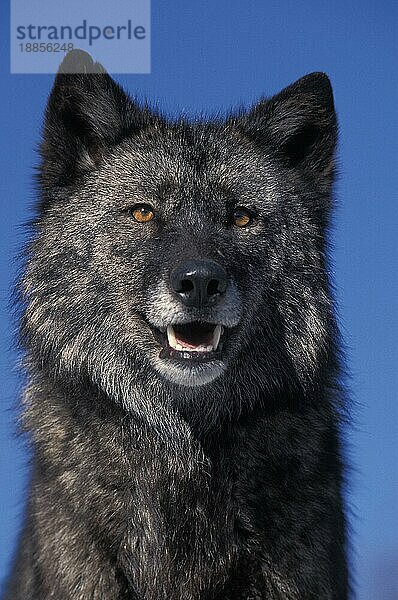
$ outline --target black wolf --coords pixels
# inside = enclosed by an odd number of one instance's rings
[[[41,152],[40,200],[20,289],[22,309],[21,334],[28,380],[24,397],[24,427],[30,432],[33,450],[33,470],[26,520],[6,598],[13,600],[255,600],[343,600],[347,598],[346,537],[342,493],[340,360],[338,336],[328,276],[327,235],[331,207],[337,125],[330,81],[322,72],[309,74],[270,99],[263,99],[251,109],[208,120],[169,119],[132,99],[86,54],[76,50],[65,58],[48,101]],[[82,74],[71,73],[78,63]]]

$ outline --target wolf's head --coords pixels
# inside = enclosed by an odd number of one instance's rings
[[[265,385],[313,377],[327,355],[332,319],[325,264],[325,231],[329,211],[336,132],[336,121],[329,79],[322,73],[309,74],[270,99],[261,100],[254,108],[220,120],[188,122],[184,119],[171,121],[132,100],[87,54],[77,51],[68,54],[57,76],[46,111],[40,179],[41,198],[35,236],[21,290],[26,306],[22,331],[37,360],[54,374],[85,375],[106,390],[122,389],[126,379],[159,380],[165,385],[189,387],[208,385],[227,378],[234,382],[241,367],[243,378],[255,380],[260,372]],[[77,60],[81,74],[70,73]]]

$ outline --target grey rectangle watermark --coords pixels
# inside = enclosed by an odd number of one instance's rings
[[[82,49],[87,51],[111,73],[120,73],[141,74],[150,73],[151,62],[150,19],[150,0],[11,0],[10,40],[11,44],[11,73],[54,73],[67,52],[74,49]]]

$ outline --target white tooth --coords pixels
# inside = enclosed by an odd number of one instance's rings
[[[212,349],[217,350],[218,345],[220,340],[221,335],[223,332],[223,328],[221,325],[217,325],[215,328],[213,335],[212,346],[213,346]]]
[[[181,345],[177,343],[176,342],[175,349],[179,351],[183,351],[184,349],[185,348]]]
[[[177,349],[177,344],[174,330],[172,326],[173,325],[168,325],[167,328],[167,334],[168,342],[171,347],[175,349]]]

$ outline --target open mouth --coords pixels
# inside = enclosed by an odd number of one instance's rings
[[[213,360],[219,357],[222,349],[224,329],[223,325],[196,321],[188,323],[168,325],[164,337],[163,344],[163,348],[160,354],[160,358],[170,358],[188,361],[206,361]]]

